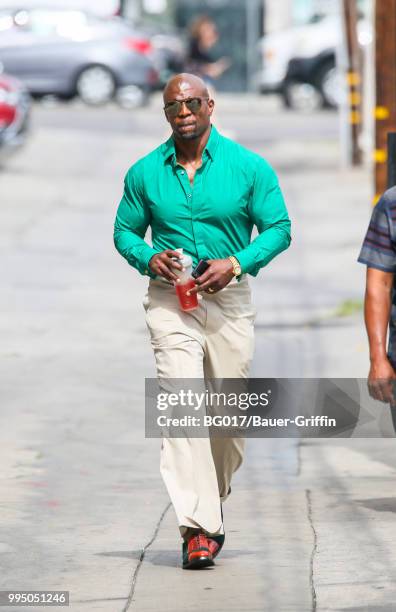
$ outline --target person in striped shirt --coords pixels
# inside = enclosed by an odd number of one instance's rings
[[[370,369],[368,379],[369,394],[376,399],[391,404],[393,408],[392,415],[394,426],[396,425],[396,402],[394,396],[394,382],[396,378],[396,187],[392,187],[384,193],[373,210],[368,229],[358,258],[359,262],[367,265],[365,301],[364,314],[369,343],[370,357]],[[389,328],[388,346],[385,345]]]

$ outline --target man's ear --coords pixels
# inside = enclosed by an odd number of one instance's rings
[[[210,116],[211,116],[214,110],[215,103],[213,99],[211,99],[208,101],[209,115]]]

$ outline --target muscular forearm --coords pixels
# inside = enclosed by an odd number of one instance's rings
[[[368,379],[368,387],[371,396],[380,401],[394,405],[394,393],[392,380],[396,379],[396,374],[387,356],[386,345],[387,332],[391,310],[391,293],[394,274],[371,268],[367,268],[367,276],[365,302],[365,319],[369,342],[371,364]]]
[[[368,269],[365,299],[365,321],[369,341],[370,353],[370,361],[376,361],[386,359],[386,344],[387,332],[391,309],[391,298],[392,278],[386,273],[381,272],[377,270]]]

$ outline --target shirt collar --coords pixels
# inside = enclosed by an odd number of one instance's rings
[[[204,149],[203,154],[207,152],[212,161],[213,161],[217,147],[220,137],[219,133],[215,127],[211,124],[211,129],[208,141]],[[172,135],[163,145],[163,154],[165,161],[169,160],[171,157],[172,164],[175,165],[176,161],[176,156],[175,143]]]

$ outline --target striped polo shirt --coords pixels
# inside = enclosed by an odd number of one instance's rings
[[[393,366],[396,367],[396,187],[392,187],[383,194],[378,203],[373,210],[369,226],[361,250],[358,261],[370,267],[395,274],[392,293],[392,302],[391,315],[389,325],[389,333],[388,356]]]

